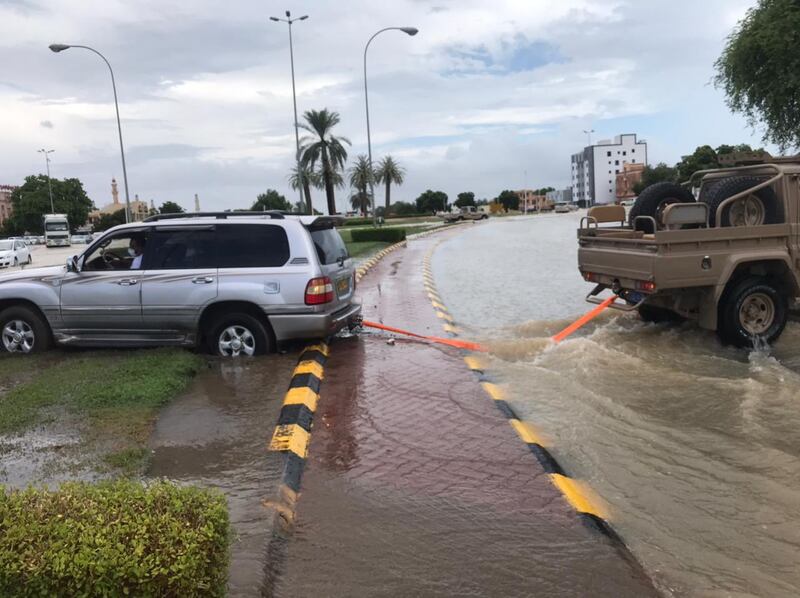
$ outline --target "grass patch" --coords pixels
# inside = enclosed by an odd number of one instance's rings
[[[0,595],[18,597],[41,596],[224,596],[230,536],[226,502],[221,493],[163,482],[144,485],[128,481],[94,483],[65,483],[56,491],[33,489],[7,492],[0,487]]]
[[[358,257],[370,254],[375,253],[390,245],[389,243],[381,242],[351,242],[346,244],[350,257]]]
[[[204,361],[198,356],[180,349],[156,349],[154,350],[80,353],[41,371],[34,379],[16,386],[0,397],[0,435],[17,432],[37,424],[53,421],[55,412],[80,416],[86,424],[85,440],[98,447],[104,464],[130,476],[146,465],[148,454],[145,447],[157,410],[184,389]],[[18,359],[17,366],[28,365],[27,360]]]

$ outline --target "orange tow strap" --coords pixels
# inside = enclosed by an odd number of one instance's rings
[[[588,313],[584,315],[551,338],[556,343],[560,342],[594,318],[611,304],[616,299],[616,295],[612,295]]]
[[[447,345],[463,349],[482,352],[488,352],[488,348],[482,345],[475,343],[453,339],[449,339],[431,336],[424,336],[411,332],[381,324],[364,320],[362,323],[364,326],[383,330],[426,340],[435,343]]]

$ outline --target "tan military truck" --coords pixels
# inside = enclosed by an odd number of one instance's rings
[[[723,168],[698,172],[686,184],[658,183],[641,192],[627,219],[623,206],[599,206],[591,209],[578,228],[578,265],[584,279],[596,285],[586,298],[590,303],[601,303],[603,291],[610,290],[618,295],[610,307],[625,311],[637,310],[644,320],[656,321],[681,317],[696,320],[701,327],[716,331],[723,342],[749,347],[760,341],[771,342],[778,338],[786,325],[789,305],[800,295],[800,157],[775,158],[765,153],[733,156]]]

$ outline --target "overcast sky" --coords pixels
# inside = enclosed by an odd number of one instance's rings
[[[755,0],[433,0],[353,1],[157,0],[0,0],[0,184],[20,184],[26,175],[45,171],[39,148],[53,148],[52,176],[80,178],[98,207],[110,202],[110,178],[122,179],[110,81],[105,67],[97,56],[77,48],[55,55],[46,48],[52,42],[92,45],[104,53],[115,67],[132,196],[159,204],[170,199],[190,209],[198,192],[203,209],[249,207],[257,194],[271,187],[296,200],[285,179],[295,155],[287,25],[267,20],[288,10],[310,18],[293,26],[299,110],[328,108],[342,114],[338,133],[351,139],[350,160],[366,150],[362,63],[363,46],[371,34],[384,26],[418,26],[415,38],[392,30],[374,40],[369,57],[373,156],[393,155],[407,170],[406,183],[392,194],[396,200],[412,200],[427,188],[444,190],[452,197],[467,189],[489,199],[505,188],[569,185],[570,154],[586,145],[585,129],[595,129],[594,140],[635,132],[648,141],[650,162],[674,162],[700,144],[760,142],[761,133],[727,110],[722,93],[710,85],[715,61],[731,28]],[[313,197],[316,208],[325,206],[322,191]],[[340,191],[337,200],[343,208],[347,191]]]

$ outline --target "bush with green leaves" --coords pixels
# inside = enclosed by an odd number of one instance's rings
[[[161,482],[144,485],[128,480],[93,484],[72,482],[64,484],[56,491],[31,488],[19,491],[0,489],[0,597],[53,596],[224,596],[226,588],[229,541],[229,523],[225,497],[219,492]]]
[[[353,242],[379,242],[396,243],[405,240],[407,231],[403,228],[378,228],[376,229],[369,229],[355,230],[351,231],[351,238]]]

